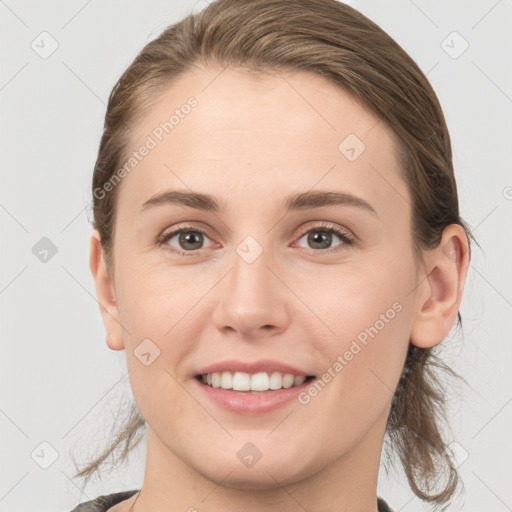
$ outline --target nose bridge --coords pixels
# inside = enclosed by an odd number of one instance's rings
[[[249,235],[242,240],[235,248],[232,261],[233,267],[231,278],[229,285],[228,296],[236,296],[238,300],[254,299],[262,301],[269,294],[272,284],[268,281],[271,274],[269,267],[273,258],[270,251],[268,240],[262,240],[261,243],[253,236]]]
[[[282,284],[274,275],[271,269],[275,260],[271,252],[272,245],[267,239],[260,242],[253,236],[247,236],[235,247],[232,260],[232,267],[221,294],[215,318],[218,328],[230,327],[245,334],[255,331],[262,327],[271,326],[281,329],[286,320],[285,299],[283,295]]]

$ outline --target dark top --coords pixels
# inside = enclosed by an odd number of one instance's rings
[[[71,512],[105,512],[116,504],[128,499],[136,493],[140,491],[140,489],[135,489],[137,490],[126,491],[100,496],[93,500],[82,503],[72,510]],[[383,499],[378,497],[378,512],[393,512],[388,505]]]

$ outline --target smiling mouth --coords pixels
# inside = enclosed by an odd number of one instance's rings
[[[196,377],[202,384],[214,388],[219,388],[228,391],[258,393],[281,390],[296,387],[313,380],[315,376],[309,376],[288,374],[276,371],[272,372],[260,372],[252,374],[244,372],[233,372],[225,371],[198,375]]]

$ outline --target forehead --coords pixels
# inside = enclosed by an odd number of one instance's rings
[[[193,131],[197,134],[212,135],[212,129],[223,130],[246,130],[271,132],[275,130],[288,130],[312,139],[324,138],[326,143],[336,142],[348,128],[363,138],[381,119],[371,112],[354,94],[347,91],[318,75],[307,71],[269,72],[257,72],[253,70],[229,67],[198,67],[183,75],[163,92],[158,95],[132,128],[134,140],[141,140],[143,136],[160,127],[175,114],[171,130],[176,139],[180,132]],[[391,132],[383,123],[378,131],[382,135],[385,131],[389,138],[394,138]],[[193,99],[197,105],[191,110],[186,105]],[[171,133],[164,130],[164,137]]]
[[[251,191],[253,199],[289,192],[309,190],[317,183],[323,188],[348,189],[378,203],[389,201],[391,195],[407,195],[406,187],[399,177],[398,164],[395,154],[396,140],[390,128],[350,94],[321,76],[306,71],[257,74],[246,69],[213,67],[196,69],[184,75],[160,94],[133,127],[131,151],[136,151],[144,145],[152,147],[123,180],[120,203],[138,207],[153,194],[167,188],[208,192],[232,200],[238,197],[248,198],[242,191]]]

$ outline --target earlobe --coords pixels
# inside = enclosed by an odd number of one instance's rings
[[[444,229],[441,241],[437,248],[430,250],[426,257],[427,276],[418,288],[416,311],[411,329],[411,343],[419,347],[425,348],[434,346],[441,342],[449,333],[455,321],[459,308],[469,263],[469,255],[467,235],[462,227],[456,224],[451,224]]]
[[[110,349],[115,350],[120,350],[124,349],[124,343],[122,329],[119,316],[118,306],[116,302],[113,282],[106,266],[103,248],[101,244],[101,238],[97,229],[93,229],[90,241],[90,267],[95,283],[97,299],[100,307],[100,311],[107,337],[107,343]]]

